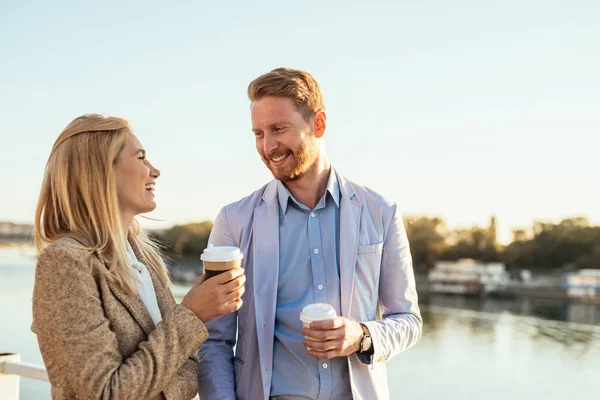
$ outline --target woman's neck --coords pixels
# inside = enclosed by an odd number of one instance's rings
[[[129,227],[131,226],[133,219],[134,216],[128,213],[124,213],[122,211],[120,217],[121,227],[123,231],[123,237],[127,243],[128,231],[129,233]]]

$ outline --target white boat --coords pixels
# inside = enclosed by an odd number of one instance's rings
[[[567,280],[566,287],[568,296],[580,298],[595,298],[600,299],[600,269],[583,269],[567,276]]]
[[[442,261],[438,262],[428,276],[430,292],[439,293],[470,294],[484,294],[496,291],[500,291],[506,288],[510,280],[504,264],[500,263],[481,263],[471,259],[462,259],[458,261]]]

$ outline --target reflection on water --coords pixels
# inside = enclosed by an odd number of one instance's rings
[[[560,321],[566,321],[583,324],[600,325],[600,305],[596,304],[573,302],[568,302],[561,300],[555,300],[532,298],[519,298],[511,299],[492,297],[469,297],[452,295],[434,294],[419,297],[421,306],[436,306],[467,310],[478,311],[495,314],[497,313],[508,312],[515,315],[522,315],[536,317],[544,319]]]
[[[421,298],[424,331],[423,338],[415,347],[394,358],[387,364],[391,399],[460,399],[483,398],[487,400],[529,400],[533,399],[556,400],[568,399],[585,400],[598,398],[600,363],[600,307],[596,305],[525,299],[514,300],[490,298],[486,299],[436,295]],[[34,276],[34,260],[16,251],[5,252],[0,249],[0,315],[0,352],[20,352],[24,361],[42,363],[35,337],[30,331],[31,317],[31,294]],[[21,379],[21,399],[49,399],[49,386],[45,383]],[[185,294],[188,289],[176,286],[176,293]]]
[[[438,327],[435,321],[440,321],[440,315],[447,315],[453,318],[462,318],[473,334],[488,333],[494,332],[502,323],[511,325],[512,329],[528,334],[532,340],[541,337],[547,338],[568,346],[575,343],[583,343],[593,341],[600,342],[600,325],[592,325],[561,321],[547,320],[525,316],[514,315],[506,312],[494,314],[467,310],[461,310],[435,306],[425,306],[423,314],[429,332],[435,331]]]
[[[483,398],[487,400],[574,399],[598,399],[598,376],[600,372],[600,326],[588,325],[562,321],[551,321],[533,317],[513,315],[507,312],[493,314],[487,312],[423,305],[424,331],[423,338],[415,347],[391,360],[388,365],[389,384],[393,398],[426,399],[448,398],[452,399]]]

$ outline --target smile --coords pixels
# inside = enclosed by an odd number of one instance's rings
[[[270,162],[271,161],[275,163],[278,163],[282,161],[288,157],[291,153],[290,153],[277,157],[270,158]]]
[[[155,185],[154,183],[150,183],[145,186],[146,190],[150,191],[154,191],[155,189]]]

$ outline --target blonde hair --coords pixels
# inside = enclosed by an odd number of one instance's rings
[[[293,99],[298,110],[307,121],[319,110],[325,110],[325,105],[319,85],[312,75],[304,71],[287,68],[277,68],[268,73],[262,75],[251,82],[248,87],[248,97],[252,102],[267,96],[281,97]]]
[[[42,251],[44,247],[64,237],[71,237],[77,240],[85,249],[99,254],[107,266],[106,273],[109,279],[115,282],[128,293],[135,293],[134,278],[128,259],[126,243],[129,238],[140,252],[148,268],[154,271],[164,285],[169,283],[168,273],[156,244],[151,241],[139,227],[135,219],[129,229],[128,239],[124,235],[121,223],[113,166],[125,144],[127,133],[131,131],[129,123],[124,119],[96,114],[87,114],[74,119],[62,132],[54,144],[45,169],[44,177],[35,215],[34,237],[38,251]]]

